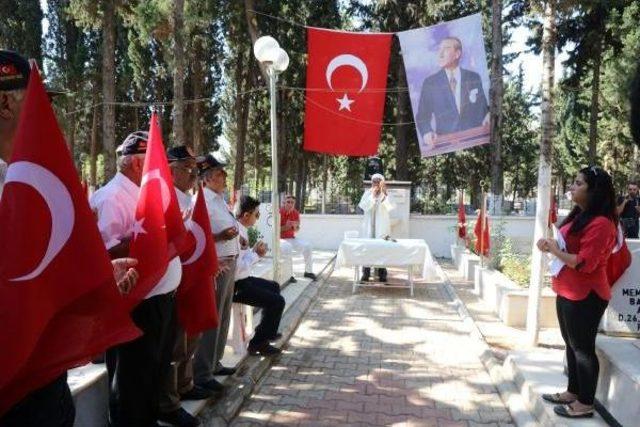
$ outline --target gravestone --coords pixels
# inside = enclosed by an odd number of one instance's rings
[[[602,326],[603,331],[610,335],[633,336],[640,337],[640,240],[636,239],[627,239],[627,244],[632,254],[632,262],[630,266],[611,289],[612,297],[603,317]]]

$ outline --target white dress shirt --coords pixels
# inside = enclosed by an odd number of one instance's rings
[[[235,278],[235,282],[246,278],[250,276],[251,269],[254,264],[261,258],[252,248],[247,247],[246,249],[241,248],[239,256],[236,265]],[[239,235],[243,238],[248,242],[249,240],[248,235],[248,231],[246,227],[240,223],[238,223],[239,229]]]
[[[239,224],[230,211],[226,203],[221,195],[208,188],[204,188],[204,196],[208,211],[212,233],[217,234],[226,229],[234,226],[239,228]],[[224,241],[215,241],[217,255],[219,258],[238,255],[240,250],[239,240],[238,235],[232,239]]]
[[[91,209],[96,213],[98,220],[98,227],[106,247],[110,249],[121,243],[122,239],[130,237],[135,218],[136,207],[139,194],[139,187],[119,171],[106,185],[95,192],[90,199]],[[164,275],[144,299],[170,292],[177,288],[181,279],[182,270],[179,257],[174,257],[170,262]]]
[[[454,93],[456,106],[459,114],[461,110],[461,74],[460,67],[456,67],[453,71],[446,69],[447,78],[450,86],[451,78],[454,77],[456,81],[455,95]]]
[[[0,200],[1,200],[3,189],[4,184],[8,167],[7,163],[3,161],[5,160],[0,159]]]
[[[175,191],[177,196],[177,199],[181,213],[182,213],[183,217],[187,219],[191,217],[191,212],[186,218],[184,213],[192,209],[195,202],[191,195],[184,192],[175,187]]]

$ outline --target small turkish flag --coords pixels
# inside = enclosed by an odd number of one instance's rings
[[[485,199],[482,206],[476,223],[474,229],[474,234],[476,238],[476,243],[475,245],[477,253],[484,256],[488,256],[490,248],[490,242],[489,219],[486,210],[486,199]]]
[[[202,188],[200,187],[191,219],[187,222],[187,226],[194,250],[181,256],[183,270],[181,283],[176,296],[178,319],[181,325],[188,335],[192,336],[205,330],[216,328],[218,324],[218,316],[216,300],[214,289],[214,276],[218,269],[218,261],[207,209]]]
[[[50,382],[69,368],[89,362],[94,356],[117,344],[136,338],[140,334],[122,304],[114,279],[112,267],[69,152],[59,128],[37,69],[32,67],[23,108],[15,137],[14,151],[8,168],[3,195],[0,204],[0,356],[0,416],[31,391]]]
[[[360,156],[376,155],[378,149],[385,98],[388,66],[392,34],[353,33],[309,28],[307,32],[309,62],[307,68],[304,146],[305,150],[339,155]]]
[[[136,220],[133,227],[133,236],[130,248],[130,256],[138,259],[139,263],[136,268],[140,274],[138,282],[127,298],[130,304],[134,305],[141,301],[153,288],[166,272],[169,261],[178,256],[187,248],[187,232],[184,225],[167,160],[156,113],[153,112],[151,118],[149,137],[143,170],[140,193],[136,209]]]
[[[466,235],[466,217],[464,203],[464,197],[462,192],[459,199],[458,212],[458,237],[461,239],[465,239]]]

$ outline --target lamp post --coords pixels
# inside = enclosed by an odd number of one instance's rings
[[[277,76],[288,68],[289,60],[288,54],[281,48],[276,40],[269,36],[263,36],[256,40],[253,47],[254,54],[257,60],[264,65],[269,79],[270,105],[271,135],[272,171],[271,178],[271,193],[273,228],[272,254],[273,260],[273,277],[275,281],[279,281],[280,239],[280,224],[278,180],[277,120],[277,107],[276,86]]]

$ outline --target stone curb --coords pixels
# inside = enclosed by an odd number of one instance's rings
[[[438,272],[443,279],[441,287],[451,300],[463,322],[471,328],[471,336],[478,341],[482,349],[480,358],[494,385],[497,389],[502,400],[512,417],[515,424],[520,427],[532,427],[539,426],[539,423],[527,408],[525,402],[515,384],[503,374],[503,368],[501,364],[493,354],[484,336],[463,302],[458,296],[447,275],[438,263],[437,265]]]
[[[269,369],[272,363],[273,359],[266,357],[251,356],[247,355],[238,363],[236,375],[230,377],[224,382],[227,392],[221,397],[206,405],[198,415],[204,427],[217,427],[229,425],[238,413],[245,400],[249,398],[259,382]],[[318,279],[314,282],[310,283],[292,305],[284,314],[281,321],[281,332],[283,336],[280,342],[282,347],[286,348],[287,343],[302,319],[333,272],[335,255],[318,275]]]

